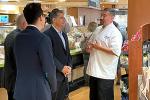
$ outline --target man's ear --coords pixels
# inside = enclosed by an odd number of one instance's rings
[[[27,23],[24,21],[22,24],[24,29],[27,25]]]
[[[40,21],[42,21],[42,17],[44,17],[42,15],[39,17]]]
[[[57,20],[54,18],[51,20],[54,22]]]

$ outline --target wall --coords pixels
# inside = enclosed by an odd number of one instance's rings
[[[87,25],[92,21],[98,21],[96,20],[100,18],[100,10],[89,8],[79,8],[78,11],[78,16],[85,16],[85,25]],[[79,18],[78,21],[79,23]]]
[[[70,7],[72,8],[67,8],[67,14],[71,16],[75,16],[74,17],[77,23],[78,21],[78,8],[74,7]]]
[[[149,14],[150,4],[149,6],[150,2],[149,0],[129,0],[128,3],[129,3],[128,8],[129,12],[128,10],[128,25],[129,29],[128,27],[129,38],[131,38],[132,34],[133,34],[138,30],[140,26],[146,23],[150,23],[150,12]]]
[[[79,7],[81,8],[71,7],[73,8],[68,8],[67,10],[67,14],[75,17],[76,22],[79,23],[79,17],[81,16],[85,16],[85,25],[88,25],[90,23],[88,22],[94,21],[98,21],[96,20],[100,18],[100,10],[89,8],[85,8]]]

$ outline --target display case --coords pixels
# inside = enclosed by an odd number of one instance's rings
[[[4,41],[6,37],[10,32],[16,28],[16,26],[0,26],[0,45],[3,45]]]
[[[79,26],[81,27],[77,26],[73,26],[75,27],[72,27],[70,32],[67,34],[68,36],[69,43],[70,53],[72,57],[72,63],[73,67],[72,68],[72,72],[68,77],[70,89],[70,91],[72,91],[76,89],[84,84],[84,70],[83,72],[84,68],[83,63],[84,63],[83,58],[82,49],[80,48],[80,44],[82,40],[82,35],[86,30],[87,27],[81,26],[83,27]]]
[[[144,41],[143,46],[143,67],[149,67],[150,65],[150,41],[148,40],[146,41]]]

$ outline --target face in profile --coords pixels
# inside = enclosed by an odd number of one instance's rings
[[[112,22],[114,17],[109,13],[111,12],[105,11],[102,15],[103,20],[103,24],[106,25],[110,22]]]
[[[46,20],[45,17],[44,13],[42,16],[41,14],[41,25],[42,29],[44,29]]]
[[[55,19],[54,17],[54,22],[56,26],[57,24],[57,27],[61,28],[62,30],[65,24],[65,20],[64,13],[58,13],[58,15]]]

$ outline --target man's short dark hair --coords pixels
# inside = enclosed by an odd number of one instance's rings
[[[62,10],[58,10],[60,9],[56,8],[54,9],[50,12],[49,13],[48,18],[47,19],[49,24],[52,24],[53,22],[53,18],[56,18],[57,17],[59,13],[64,13],[64,11]]]
[[[33,24],[37,21],[38,17],[41,17],[39,16],[43,15],[43,11],[41,7],[41,4],[39,3],[30,3],[28,4],[27,4],[23,11],[24,16],[28,24]]]
[[[116,10],[111,8],[105,8],[104,11],[107,11],[113,16],[117,15],[116,14]]]

